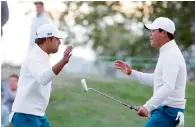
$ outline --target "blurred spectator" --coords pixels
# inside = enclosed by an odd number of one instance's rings
[[[1,78],[1,91],[6,92],[8,89],[8,85],[7,87],[8,82],[7,79]]]
[[[18,79],[19,79],[18,75],[14,74],[10,76],[8,82],[8,86],[9,84],[8,89],[5,93],[4,91],[4,103],[9,109],[11,112],[12,105],[14,101],[16,95],[18,83]]]
[[[40,1],[38,2],[34,2],[34,4],[36,8],[36,14],[35,19],[34,17],[32,23],[31,28],[30,39],[29,50],[35,45],[36,31],[36,30],[40,25],[44,24],[48,24],[50,22],[49,19],[48,15],[45,13],[44,7],[44,3]]]
[[[2,102],[4,98],[4,94],[3,96],[4,91],[1,91],[1,127],[8,127],[9,123],[9,116],[10,112],[7,106],[4,104]]]
[[[9,11],[7,3],[7,1],[1,1],[1,37],[3,35],[3,31],[2,28],[7,22],[9,18]]]

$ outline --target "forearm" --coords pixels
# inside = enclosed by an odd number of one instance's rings
[[[63,59],[61,60],[51,68],[47,70],[42,73],[41,74],[38,79],[38,81],[41,83],[39,84],[45,85],[52,81],[55,76],[59,74],[59,73],[63,68],[65,65],[66,63]]]
[[[153,78],[154,74],[152,73],[145,73],[134,70],[132,70],[130,77],[139,81],[140,83],[153,86]]]
[[[53,72],[57,75],[59,74],[59,73],[63,68],[66,64],[66,63],[62,58],[59,62],[52,67]]]
[[[172,93],[173,89],[170,87],[168,86],[170,85],[164,84],[163,85],[157,92],[155,92],[150,100],[146,102],[146,104],[144,105],[149,112],[162,104],[163,101]]]
[[[34,78],[39,84],[44,85],[45,85],[52,81],[55,76],[59,74],[59,73],[68,62],[71,55],[70,53],[72,50],[72,46],[68,46],[62,59],[56,64],[52,67],[51,68],[49,57],[47,56],[48,57],[39,56],[35,56],[34,55],[35,59],[31,58],[27,65],[28,65],[28,68],[30,72]]]

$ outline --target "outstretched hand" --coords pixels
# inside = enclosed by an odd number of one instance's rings
[[[72,54],[71,54],[73,47],[72,46],[68,46],[65,51],[64,54],[63,59],[65,63],[68,63],[70,58]]]
[[[131,67],[125,62],[121,60],[116,60],[115,63],[115,68],[120,70],[127,75],[130,75],[132,71]]]

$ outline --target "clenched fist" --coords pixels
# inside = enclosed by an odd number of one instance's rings
[[[149,117],[149,114],[147,109],[143,106],[139,106],[138,105],[137,110],[138,108],[137,115],[144,117]]]

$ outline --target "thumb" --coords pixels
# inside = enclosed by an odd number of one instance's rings
[[[125,66],[128,67],[129,67],[128,63],[126,62],[125,61]]]
[[[177,116],[175,120],[177,120],[175,121],[179,120],[179,116],[180,117],[178,113]]]

